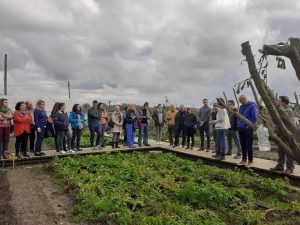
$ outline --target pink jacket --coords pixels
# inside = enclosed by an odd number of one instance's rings
[[[106,125],[108,122],[108,114],[106,110],[102,111],[101,110],[101,114],[100,123],[102,125]]]

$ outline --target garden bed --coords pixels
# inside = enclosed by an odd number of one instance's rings
[[[217,168],[205,165],[200,162],[193,162],[179,158],[170,153],[158,154],[135,153],[131,154],[120,154],[106,154],[97,156],[71,157],[56,160],[51,164],[52,172],[60,184],[64,185],[65,189],[75,194],[76,202],[73,211],[75,221],[98,222],[105,224],[201,224],[209,225],[241,224],[286,224],[293,225],[300,224],[300,200],[298,191],[283,180],[274,180],[261,177],[248,171],[234,171]]]

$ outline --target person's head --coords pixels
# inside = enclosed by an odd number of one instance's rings
[[[158,110],[162,110],[162,105],[160,104],[158,104],[157,107]]]
[[[32,101],[26,101],[26,108],[29,110],[33,109],[33,105]]]
[[[225,100],[222,98],[217,98],[216,101],[217,99],[217,104],[219,108],[224,108],[223,104],[224,106],[225,104]]]
[[[235,109],[235,101],[233,100],[228,100],[227,104],[230,109]]]
[[[175,107],[174,104],[172,104],[171,103],[170,108],[173,113],[175,111]]]
[[[185,110],[183,103],[182,105],[181,103],[179,110],[182,112]]]
[[[245,95],[241,95],[240,97],[239,95],[239,102],[243,105],[247,105],[248,104],[248,100],[246,96]]]
[[[285,107],[289,105],[289,98],[286,96],[280,96],[279,99],[279,103],[281,107]]]
[[[97,100],[93,100],[93,104],[92,102],[93,107],[96,107],[98,102]]]
[[[124,108],[125,112],[128,110],[129,106],[127,104]]]
[[[102,102],[98,103],[98,109],[100,110],[104,110],[104,103],[100,103]]]
[[[187,112],[188,114],[192,113],[192,109],[191,108],[187,108]]]
[[[58,110],[62,112],[64,112],[66,108],[66,104],[62,102],[58,104]]]
[[[8,99],[4,98],[2,98],[0,102],[1,106],[3,107],[7,107],[8,105]]]
[[[120,106],[118,105],[115,106],[115,111],[118,112],[120,112]]]
[[[134,104],[132,104],[132,111],[135,112],[136,110],[136,105]]]
[[[149,103],[147,102],[145,102],[143,106],[145,107],[143,108],[148,108],[149,107]]]
[[[22,101],[18,102],[17,101],[15,108],[15,110],[20,111],[25,111],[26,107],[26,103]]]
[[[80,104],[74,104],[72,110],[74,112],[80,112],[81,110],[81,108]]]
[[[38,100],[36,105],[38,108],[45,109],[45,101],[43,100]]]
[[[219,104],[215,103],[213,105],[213,109],[216,113],[218,110],[218,105]]]
[[[203,99],[203,105],[206,107],[208,107],[208,99]]]

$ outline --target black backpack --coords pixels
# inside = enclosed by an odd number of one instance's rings
[[[111,118],[108,122],[108,126],[111,128],[113,128],[115,124],[114,123]]]

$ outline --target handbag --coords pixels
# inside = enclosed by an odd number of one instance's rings
[[[111,128],[113,128],[115,124],[112,120],[111,118],[108,122],[108,126]]]
[[[139,119],[137,118],[135,118],[134,121],[134,128],[136,129],[140,129],[141,127],[141,123]]]

